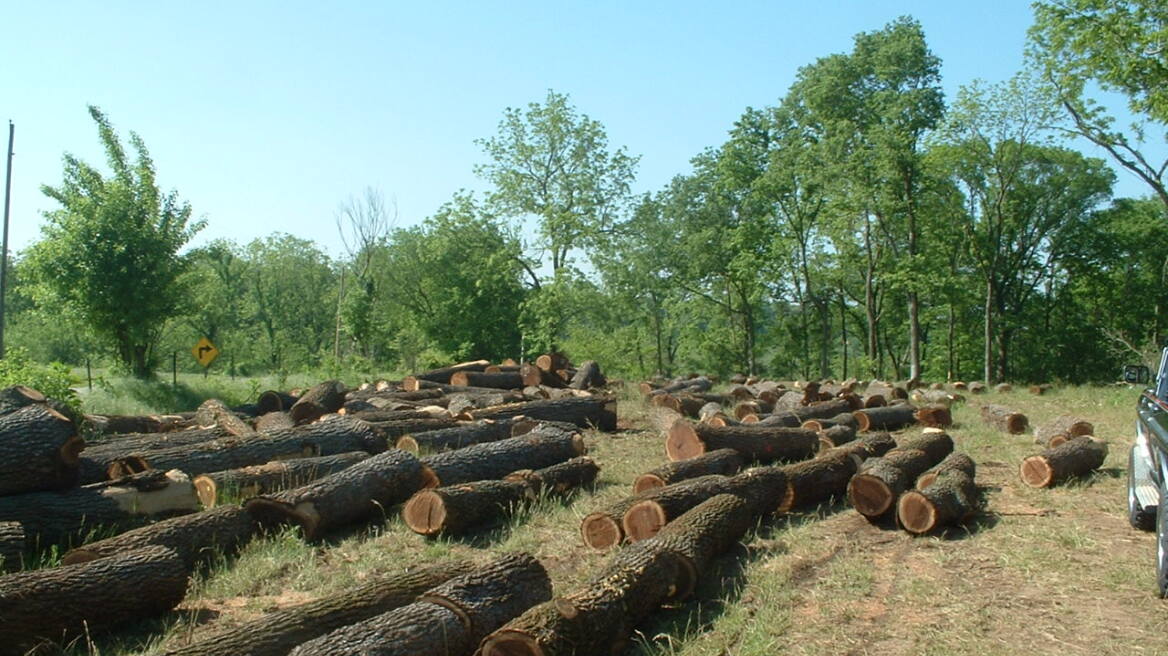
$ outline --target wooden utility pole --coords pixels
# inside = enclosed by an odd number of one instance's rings
[[[10,201],[14,132],[14,125],[10,119],[9,124],[9,134],[7,158],[2,245],[0,245],[0,358],[4,357],[5,353],[4,340],[5,306],[9,227]]]

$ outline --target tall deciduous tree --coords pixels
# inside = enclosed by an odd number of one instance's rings
[[[1036,19],[1030,30],[1030,55],[1057,91],[1057,100],[1070,119],[1070,131],[1091,141],[1102,148],[1120,165],[1137,176],[1153,190],[1168,213],[1168,159],[1159,162],[1145,145],[1149,139],[1162,146],[1168,137],[1168,5],[1161,0],[1044,0],[1033,3]],[[1124,95],[1137,121],[1129,130],[1119,127],[1107,109],[1088,95],[1091,82],[1103,89]]]
[[[182,300],[178,282],[187,264],[178,252],[205,223],[191,220],[191,207],[173,191],[164,194],[157,185],[154,165],[140,136],[131,132],[130,143],[136,155],[131,160],[109,120],[97,107],[89,106],[89,112],[96,124],[111,172],[109,176],[68,153],[64,158],[64,180],[59,186],[42,186],[42,191],[62,206],[46,213],[42,240],[30,248],[30,261],[55,298],[75,308],[96,333],[113,345],[120,361],[137,377],[150,376],[153,350],[165,322],[174,315]]]

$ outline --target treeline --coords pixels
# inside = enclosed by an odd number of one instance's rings
[[[550,91],[543,102],[506,110],[495,135],[479,141],[486,161],[475,169],[489,189],[481,198],[462,191],[418,227],[394,228],[394,210],[372,189],[342,205],[336,219],[349,253],[333,261],[313,242],[279,234],[244,245],[221,241],[173,257],[174,280],[155,291],[170,301],[150,328],[131,330],[69,298],[72,281],[53,272],[51,262],[70,221],[93,214],[86,190],[67,184],[46,191],[62,202],[43,241],[16,263],[9,336],[41,359],[76,363],[114,344],[120,360],[134,371],[207,335],[240,373],[300,369],[338,362],[411,371],[454,359],[515,357],[557,349],[603,361],[612,372],[635,377],[691,371],[764,373],[775,376],[1072,381],[1114,380],[1122,363],[1147,358],[1163,339],[1168,245],[1163,169],[1084,94],[1086,80],[1127,94],[1145,133],[1161,134],[1168,122],[1165,102],[1124,88],[1131,67],[1109,78],[1105,56],[1074,40],[1087,33],[1072,3],[1038,5],[1029,70],[1002,84],[973,83],[947,101],[941,89],[940,65],[918,23],[906,17],[856,37],[851,52],[828,55],[800,69],[796,81],[772,107],[746,108],[722,144],[694,156],[691,169],[654,193],[632,196],[637,158],[609,145],[602,125],[575,110],[565,95]],[[1103,160],[1079,152],[1071,135],[1090,139],[1149,184],[1155,199],[1112,199],[1113,173]],[[153,201],[154,226],[196,231],[182,207]],[[126,156],[102,117],[103,135],[114,171]],[[138,139],[139,162],[150,162]]]

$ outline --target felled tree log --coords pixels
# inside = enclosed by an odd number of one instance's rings
[[[856,439],[857,434],[856,429],[850,426],[839,424],[818,432],[821,443],[821,448],[829,448],[841,446]]]
[[[205,427],[218,426],[228,433],[238,437],[245,437],[255,435],[257,431],[218,399],[208,399],[202,403],[195,412],[194,419],[198,426]]]
[[[411,420],[439,418],[446,418],[451,416],[446,409],[439,406],[428,406],[426,407],[414,407],[404,410],[371,409],[352,412],[341,412],[348,417],[368,422],[389,422]]]
[[[215,508],[220,494],[230,493],[242,498],[293,488],[340,471],[370,457],[368,452],[356,451],[328,456],[274,461],[265,464],[198,475],[192,480],[200,500],[205,508]]]
[[[1024,458],[1020,468],[1021,478],[1029,486],[1038,488],[1052,486],[1073,477],[1084,475],[1101,467],[1107,455],[1108,449],[1106,443],[1095,440],[1090,436],[1078,436],[1056,447],[1048,449],[1037,455]]]
[[[591,459],[585,456],[581,456],[547,467],[533,470],[529,469],[517,470],[503,478],[507,481],[521,481],[527,484],[536,495],[548,493],[562,494],[579,487],[592,484],[599,472],[599,466]]]
[[[229,436],[219,427],[211,428],[195,428],[170,432],[156,433],[129,433],[110,438],[102,442],[86,446],[79,458],[79,484],[87,484],[100,482],[111,479],[111,469],[113,478],[123,475],[126,468],[121,465],[115,468],[113,465],[124,459],[139,464],[130,471],[144,471],[148,467],[140,459],[148,452],[206,443]]]
[[[7,415],[27,406],[37,404],[43,404],[47,402],[47,398],[39,391],[23,385],[16,385],[0,389],[0,416]]]
[[[567,386],[567,382],[563,380],[560,376],[553,371],[546,370],[530,363],[526,363],[520,366],[519,374],[524,386],[531,386],[543,388],[563,388]]]
[[[968,391],[972,394],[982,394],[986,392],[986,386],[984,383],[975,381],[968,384]]]
[[[64,644],[70,639],[119,624],[155,616],[173,609],[185,596],[190,571],[175,551],[159,546],[151,546],[87,563],[13,573],[0,578],[0,642],[9,653],[23,653],[43,645]]]
[[[104,415],[86,414],[85,419],[96,433],[104,435],[118,435],[128,433],[160,433],[178,428],[176,419],[164,422],[163,417],[151,415]]]
[[[1084,435],[1094,435],[1094,427],[1092,423],[1082,418],[1070,415],[1063,415],[1035,427],[1035,442],[1047,448],[1054,447],[1072,438]]]
[[[427,431],[451,428],[459,425],[455,419],[450,417],[430,417],[428,418],[413,419],[379,422],[365,422],[374,433],[388,444],[392,444],[405,435]]]
[[[634,494],[650,489],[662,487],[685,480],[712,474],[730,475],[738,472],[746,464],[743,458],[735,449],[720,449],[707,452],[690,459],[674,461],[638,476],[633,485]]]
[[[714,557],[730,549],[755,524],[756,516],[741,497],[731,494],[719,494],[702,502],[662,528],[652,540],[660,548],[680,556],[679,573],[671,600],[684,599],[692,594],[698,581]]]
[[[727,491],[726,485],[727,477],[719,475],[707,475],[664,487],[652,489],[637,495],[641,497],[627,509],[621,519],[622,532],[629,540],[634,542],[650,538],[669,522],[709,498]]]
[[[951,437],[943,431],[935,429],[926,429],[922,433],[915,435],[905,435],[896,440],[896,450],[919,450],[924,451],[929,459],[938,464],[954,451],[955,446]]]
[[[584,454],[585,448],[583,438],[577,433],[550,428],[542,428],[522,436],[468,446],[458,450],[425,456],[422,460],[430,478],[443,486],[482,480],[498,479],[518,469],[537,469],[559,463]]]
[[[138,525],[150,518],[164,517],[198,511],[200,506],[192,484],[184,473],[174,470],[168,472],[152,471],[115,480],[61,491],[37,492],[0,497],[0,521],[20,521],[30,543],[42,546],[74,543],[94,529],[124,529]]]
[[[199,561],[220,555],[232,553],[251,539],[257,528],[254,519],[238,505],[229,505],[164,520],[107,539],[96,541],[68,551],[62,559],[62,564],[69,565],[135,551],[153,545],[157,545],[173,549],[188,567],[194,567]]]
[[[508,515],[519,505],[533,500],[535,496],[530,486],[524,481],[482,480],[417,491],[402,507],[402,519],[411,530],[422,535],[432,536],[440,534],[462,534],[486,524],[493,523]]]
[[[295,423],[290,414],[286,412],[275,411],[258,416],[255,421],[255,428],[256,432],[263,433],[293,428]]]
[[[847,492],[849,502],[861,514],[871,519],[882,517],[894,506],[896,500],[902,493],[911,488],[918,476],[937,464],[952,450],[952,439],[943,433],[929,434],[921,435],[917,445],[921,448],[906,448],[902,446],[887,452],[883,457],[867,459],[858,472],[849,481]],[[942,446],[948,446],[947,452]]]
[[[701,409],[707,403],[702,399],[694,396],[682,395],[663,394],[653,397],[652,403],[657,406],[667,408],[686,417],[699,418]]]
[[[750,468],[726,479],[725,491],[740,497],[745,501],[752,514],[756,517],[772,514],[775,506],[775,501],[785,493],[787,486],[787,478],[783,467],[771,465]]]
[[[951,426],[953,422],[952,415],[948,407],[941,405],[926,405],[916,410],[915,415],[916,421],[922,425],[928,427],[944,428]]]
[[[406,500],[416,491],[434,483],[420,461],[410,453],[395,448],[362,461],[348,468],[300,487],[269,495],[258,496],[247,501],[244,508],[263,524],[293,523],[300,526],[305,538],[311,540],[336,527],[384,515],[388,508]]]
[[[786,491],[780,496],[774,509],[776,513],[786,513],[799,508],[808,508],[846,494],[849,482],[866,459],[882,456],[896,445],[887,433],[876,433],[842,447],[828,450],[809,460],[784,466],[787,482]]]
[[[1024,414],[1014,411],[1007,407],[995,404],[988,404],[981,407],[981,413],[984,421],[998,430],[1012,434],[1024,433],[1028,426],[1028,419]]]
[[[238,626],[214,633],[190,644],[170,648],[164,654],[169,656],[286,656],[295,647],[334,630],[360,622],[411,603],[422,593],[451,578],[473,571],[474,567],[468,562],[451,562],[422,568],[411,572],[392,575],[381,575],[348,591],[272,612]]]
[[[710,451],[725,448],[735,449],[745,458],[764,462],[801,460],[813,456],[819,446],[817,433],[805,429],[780,426],[747,425],[719,427],[706,424],[695,424],[680,418],[670,426],[665,442],[667,456],[673,461],[689,459]]]
[[[341,381],[332,380],[319,383],[310,388],[301,395],[289,410],[290,417],[298,424],[308,423],[318,419],[326,414],[335,413],[344,405],[346,387]]]
[[[681,558],[674,552],[658,548],[652,541],[644,541],[620,550],[606,569],[581,590],[533,607],[487,637],[480,645],[481,656],[546,656],[576,654],[618,654],[633,627],[675,593]]]
[[[861,409],[854,413],[857,423],[857,430],[863,432],[874,430],[886,430],[895,431],[916,422],[916,408],[909,403],[895,405]]]
[[[826,418],[805,419],[800,425],[800,427],[816,431],[820,431],[837,426],[846,426],[855,429],[857,428],[857,422],[853,412],[848,411]]]
[[[178,468],[191,475],[195,475],[267,463],[274,460],[331,455],[361,450],[376,453],[385,450],[385,440],[379,437],[369,424],[341,416],[336,416],[327,420],[283,430],[273,431],[245,439],[225,438],[203,443],[133,454],[110,463],[110,476],[146,469],[165,469]]]
[[[1000,393],[1008,393],[1012,391],[1012,385],[1008,383],[1003,382],[996,385],[994,387],[995,392]]]
[[[421,381],[443,384],[449,383],[452,375],[460,371],[484,371],[490,362],[485,360],[467,362],[415,374],[402,379],[402,388],[406,391],[416,391],[422,388]]]
[[[947,456],[936,466],[928,470],[917,478],[915,485],[916,489],[921,490],[927,488],[941,475],[951,470],[960,470],[972,480],[976,474],[976,465],[970,457],[964,453],[954,452]]]
[[[606,551],[615,547],[625,540],[625,536],[622,521],[625,512],[642,498],[642,493],[629,496],[619,500],[598,511],[591,512],[582,519],[580,526],[581,537],[584,544],[597,551]]]
[[[21,558],[27,546],[25,533],[21,523],[14,521],[0,522],[0,569],[14,569],[21,564]]]
[[[44,403],[30,403],[0,416],[0,495],[68,488],[78,481],[79,455],[85,444],[79,435],[77,425],[67,417]]]
[[[493,373],[463,371],[452,374],[450,381],[452,385],[512,390],[524,388],[524,379],[519,372],[503,372]]]
[[[521,415],[532,419],[556,421],[571,423],[583,428],[593,426],[603,431],[616,431],[616,399],[609,397],[599,396],[548,400],[537,400],[480,409],[470,413],[473,419],[496,419],[513,418]]]
[[[900,525],[908,532],[919,535],[929,533],[950,525],[963,522],[976,512],[978,500],[978,490],[971,475],[964,468],[952,467],[939,472],[926,488],[907,491],[897,500],[897,515]]]
[[[1049,384],[1039,384],[1035,385],[1032,385],[1028,388],[1031,394],[1039,395],[1043,395],[1053,387]]]
[[[573,389],[584,390],[603,387],[607,384],[607,380],[601,371],[599,364],[595,361],[591,360],[585,360],[579,367],[575,375],[568,385]]]
[[[443,429],[429,430],[406,434],[397,439],[395,447],[416,453],[432,453],[459,449],[474,444],[496,441],[511,437],[512,422],[508,421],[481,420],[477,422],[465,423]]]
[[[272,412],[287,412],[295,403],[297,398],[288,394],[272,390],[268,390],[261,393],[258,398],[256,404],[257,417]]]

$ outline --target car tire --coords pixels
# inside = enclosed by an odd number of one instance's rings
[[[1168,598],[1168,493],[1162,485],[1156,521],[1156,539],[1157,543],[1156,562],[1157,590],[1160,598]]]
[[[1149,512],[1141,505],[1135,492],[1135,481],[1133,476],[1134,468],[1135,451],[1137,447],[1133,446],[1129,451],[1129,458],[1127,482],[1127,494],[1129,517],[1129,522],[1133,528],[1144,531],[1152,531],[1157,529],[1157,518],[1155,513]]]

